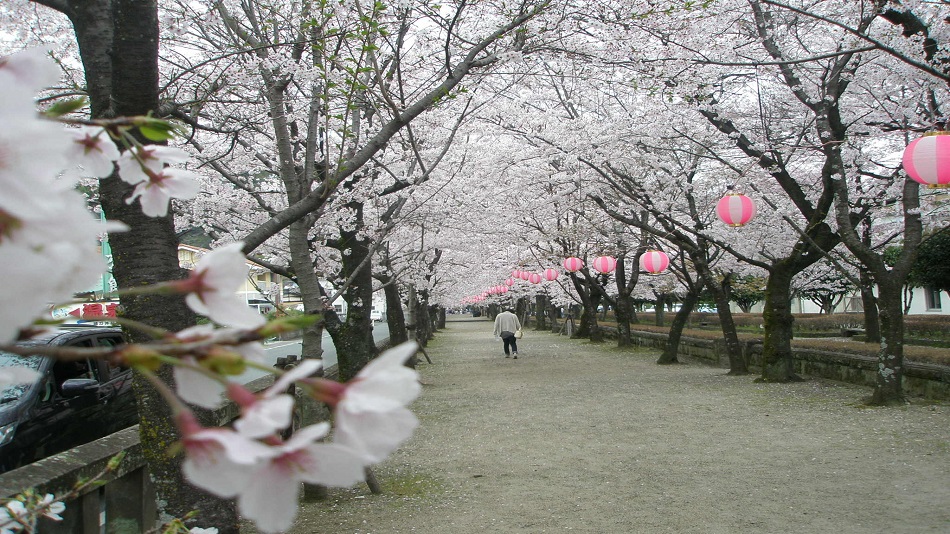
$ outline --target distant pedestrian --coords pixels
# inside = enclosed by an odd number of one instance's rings
[[[494,335],[496,338],[500,337],[504,343],[504,354],[508,357],[518,358],[517,340],[516,333],[521,330],[521,324],[517,317],[510,308],[498,314],[495,319],[494,326]]]

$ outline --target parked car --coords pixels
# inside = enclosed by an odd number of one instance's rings
[[[132,387],[132,370],[97,359],[85,359],[77,361],[61,361],[39,356],[24,357],[0,351],[0,367],[19,365],[33,368],[41,374],[34,383],[0,388],[0,472],[18,467],[100,438],[137,423],[138,419]],[[24,346],[112,347],[127,342],[119,329],[104,327],[62,328],[17,344]]]

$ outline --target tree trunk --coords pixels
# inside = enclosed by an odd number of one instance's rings
[[[308,236],[310,225],[307,219],[290,224],[289,232],[289,242],[290,264],[294,272],[296,281],[298,285],[305,314],[312,315],[323,315],[325,304],[321,295],[321,290],[318,276],[314,270]],[[303,330],[301,355],[302,359],[321,358],[323,353],[322,342],[325,321],[321,320]]]
[[[678,347],[682,336],[682,332],[688,322],[689,316],[699,299],[699,291],[689,291],[685,296],[682,301],[680,310],[676,313],[664,349],[656,363],[661,365],[678,363]]]
[[[661,293],[661,294],[656,295],[655,306],[655,322],[656,326],[661,327],[665,326],[665,306],[667,298],[666,295]]]
[[[387,322],[390,334],[390,341],[393,346],[409,341],[406,329],[406,319],[403,310],[401,296],[397,284],[390,278],[389,283],[385,282],[384,293],[386,301],[387,312]]]
[[[535,303],[534,310],[535,308],[536,325],[535,330],[545,330],[548,328],[546,323],[545,316],[546,304],[548,297],[542,293],[538,293],[535,298]]]
[[[340,244],[342,272],[341,277],[352,282],[344,291],[343,297],[347,304],[347,312],[345,320],[338,328],[329,329],[336,349],[341,382],[352,378],[370,361],[376,356],[377,352],[372,333],[372,320],[370,314],[372,303],[372,271],[370,263],[366,261],[370,255],[369,242],[356,231],[341,231]],[[357,221],[356,228],[362,228],[362,205],[352,203],[348,207],[352,210]]]
[[[92,118],[145,115],[158,107],[158,28],[157,3],[153,0],[118,0],[114,1],[70,1],[71,17],[84,67]],[[168,448],[180,438],[168,405],[148,383],[136,375],[133,383],[140,416],[140,432],[143,451],[152,480],[159,495],[159,513],[182,518],[190,511],[196,510],[198,519],[189,523],[218,527],[221,534],[237,532],[237,515],[233,502],[214,498],[187,484],[181,473],[179,459],[168,456]],[[177,257],[177,242],[172,215],[151,219],[144,215],[138,202],[128,206],[124,201],[134,187],[113,176],[100,181],[100,200],[108,220],[125,222],[130,232],[110,235],[114,262],[113,275],[120,288],[137,288],[158,282],[183,278]],[[148,324],[176,331],[194,325],[195,317],[180,296],[138,295],[121,297],[123,315]],[[171,382],[171,371],[166,366],[157,372],[162,379]],[[130,332],[133,341],[147,341],[140,333]]]
[[[423,347],[427,346],[428,342],[433,337],[432,328],[432,320],[428,303],[428,290],[421,290],[417,292],[418,300],[417,304],[416,341]]]
[[[559,313],[559,309],[554,303],[553,299],[549,298],[547,300],[547,314],[550,319],[551,326],[550,331],[553,333],[558,333],[560,326],[558,323]]]
[[[766,284],[765,299],[765,307],[763,317],[765,330],[763,348],[762,374],[759,380],[769,382],[785,382],[802,380],[794,372],[791,347],[794,317],[791,312],[791,280],[797,272],[792,263],[786,259],[775,263]]]
[[[632,300],[629,294],[618,294],[615,310],[618,337],[617,342],[617,347],[628,347],[633,345],[631,331],[631,320],[633,316],[633,305]]]
[[[717,305],[717,313],[723,335],[725,347],[730,366],[729,375],[744,375],[749,373],[747,363],[742,354],[741,347],[738,337],[736,327],[729,304],[729,286],[731,279],[731,273],[724,278],[721,285],[714,281],[707,286],[713,294]]]
[[[865,336],[866,343],[881,343],[881,325],[878,310],[878,300],[873,293],[874,281],[868,269],[863,267],[859,270],[860,291],[863,308]]]
[[[617,289],[617,295],[614,305],[614,309],[617,326],[617,347],[628,347],[633,345],[630,325],[636,318],[633,310],[632,293],[639,279],[638,269],[632,269],[630,284],[627,280],[626,259],[626,254],[620,254],[617,259],[617,265],[615,273],[615,281]]]
[[[597,321],[597,309],[600,299],[587,289],[577,276],[572,273],[571,278],[582,302],[582,309],[581,313],[580,324],[572,337],[576,339],[587,338],[592,342],[599,343],[604,341],[603,333]]]
[[[896,283],[890,280],[878,280],[881,329],[882,338],[878,355],[878,371],[875,389],[870,402],[874,405],[901,405],[905,403],[905,399],[902,389],[903,365],[904,326],[902,304],[903,284]]]
[[[445,308],[440,305],[437,309],[437,326],[436,324],[437,329],[446,329],[446,313],[447,313]]]

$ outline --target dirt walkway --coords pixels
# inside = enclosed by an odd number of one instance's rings
[[[302,504],[295,533],[484,533],[488,532],[691,533],[950,533],[950,405],[873,409],[860,404],[868,389],[818,380],[782,385],[753,383],[754,376],[729,377],[724,370],[696,364],[657,366],[655,352],[620,353],[612,344],[596,345],[529,330],[519,344],[520,360],[505,359],[487,321],[451,323],[427,349],[435,364],[421,364],[424,394],[412,407],[423,423],[408,445],[375,470],[388,494],[373,497],[363,485],[352,490],[331,490],[329,501]]]

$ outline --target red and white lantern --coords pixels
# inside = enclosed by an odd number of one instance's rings
[[[527,271],[520,271],[519,278],[523,280],[529,280],[531,273]]]
[[[564,260],[562,265],[566,271],[570,272],[574,272],[578,271],[584,267],[584,262],[580,259],[576,257],[569,257]]]
[[[528,281],[533,284],[537,284],[541,283],[542,279],[541,275],[537,273],[530,273],[529,276]]]
[[[608,256],[602,256],[595,259],[592,264],[593,269],[602,274],[608,274],[614,271],[617,265],[617,261],[615,258]]]
[[[645,271],[651,274],[658,274],[666,270],[669,265],[669,259],[668,255],[661,251],[655,250],[649,250],[640,256],[639,263],[641,270]]]
[[[544,269],[543,276],[546,281],[553,281],[557,279],[560,273],[555,269],[548,268],[550,269]]]
[[[905,149],[902,161],[904,169],[911,178],[918,182],[931,188],[941,188],[950,186],[950,132],[937,132],[912,141]]]
[[[514,279],[519,279],[521,275],[522,271],[518,269],[512,271],[511,276]]]
[[[505,281],[505,284],[510,287],[514,285],[515,284],[515,280],[512,278],[510,278]]]
[[[499,286],[498,289],[498,293],[500,294],[504,294],[508,292],[509,290],[510,289],[506,286]]]
[[[755,205],[751,199],[744,194],[732,193],[723,197],[717,204],[717,215],[726,224],[733,227],[741,227],[748,223],[755,215]]]

